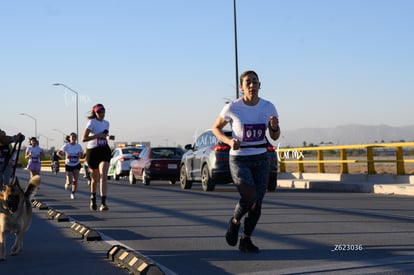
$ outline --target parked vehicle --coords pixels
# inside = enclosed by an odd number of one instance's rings
[[[180,174],[179,167],[182,156],[184,154],[184,150],[178,147],[147,147],[142,150],[138,159],[131,161],[130,165],[129,180],[129,184],[135,184],[137,179],[142,180],[144,185],[149,185],[152,180],[166,180],[173,184],[179,180]]]
[[[213,191],[216,184],[224,184],[232,182],[229,165],[229,155],[230,147],[217,139],[211,130],[207,130],[198,136],[194,144],[188,144],[184,147],[187,151],[183,156],[180,165],[180,184],[182,189],[191,189],[193,182],[201,182],[202,189],[205,191]],[[277,177],[277,156],[274,147],[269,142],[267,148],[270,168],[268,188],[269,191],[274,191],[276,187]],[[226,136],[231,137],[233,133],[229,130],[223,130]]]
[[[108,173],[108,178],[112,178],[116,180],[120,180],[120,177],[127,176],[129,175],[130,165],[131,161],[138,158],[139,154],[143,150],[141,147],[127,146],[121,146],[116,148],[112,152],[112,154],[109,166]]]

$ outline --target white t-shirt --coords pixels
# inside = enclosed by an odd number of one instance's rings
[[[109,130],[109,121],[105,120],[100,121],[96,119],[93,119],[89,120],[86,126],[86,128],[90,130],[92,135],[98,134],[103,132],[106,130],[110,131]],[[108,144],[106,138],[97,138],[99,139],[95,139],[88,141],[87,145],[87,149],[90,149],[95,148],[99,146],[105,146]]]
[[[38,146],[33,147],[31,146],[30,146],[26,148],[26,153],[31,153],[31,158],[30,156],[29,162],[37,163],[41,161],[40,159],[40,155],[42,151],[43,152],[42,148]]]
[[[229,122],[233,133],[233,137],[239,139],[241,147],[256,145],[265,144],[266,131],[270,117],[273,116],[278,117],[277,111],[274,105],[270,102],[259,97],[259,102],[254,106],[246,105],[241,98],[240,98],[224,106],[220,114],[223,119]],[[234,155],[243,156],[260,154],[266,152],[266,147],[261,148],[241,148],[238,150],[230,150],[230,155]]]
[[[74,144],[66,143],[68,144],[63,145],[61,149],[65,154],[65,164],[69,166],[75,166],[79,164],[80,162],[80,156],[82,155],[83,151],[82,147],[78,143]]]

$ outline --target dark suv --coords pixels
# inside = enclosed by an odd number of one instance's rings
[[[210,129],[198,136],[194,144],[188,144],[185,146],[186,152],[181,159],[180,170],[180,183],[182,189],[191,189],[193,182],[201,182],[202,188],[205,191],[213,191],[216,184],[232,183],[232,180],[229,167],[229,153],[230,147],[217,139]],[[276,187],[277,177],[277,157],[274,146],[269,143],[267,147],[269,159],[270,170],[268,188],[269,191],[274,191]],[[229,137],[233,136],[230,130],[224,130],[224,133]]]

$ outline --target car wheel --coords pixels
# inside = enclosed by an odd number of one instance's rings
[[[142,174],[142,181],[144,185],[149,185],[150,183],[150,179],[145,171],[145,169]]]
[[[215,189],[215,185],[213,181],[210,176],[209,170],[207,165],[204,165],[202,169],[201,182],[203,191],[212,191]]]
[[[277,184],[277,173],[270,173],[269,176],[269,180],[267,190],[270,191],[275,191]]]
[[[192,181],[190,181],[187,179],[187,175],[185,165],[182,165],[180,171],[180,181],[181,189],[191,189],[192,185]]]
[[[136,179],[133,174],[132,171],[130,171],[129,176],[129,183],[132,184],[136,184]]]

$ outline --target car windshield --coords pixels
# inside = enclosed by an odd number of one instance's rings
[[[183,152],[180,148],[153,148],[151,151],[150,159],[181,159]]]

